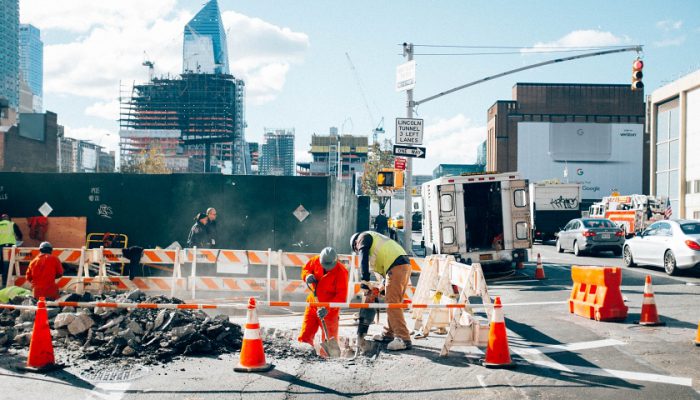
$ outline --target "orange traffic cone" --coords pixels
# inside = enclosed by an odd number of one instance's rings
[[[697,333],[695,341],[695,345],[698,346],[700,346],[700,323],[699,321]]]
[[[653,293],[651,276],[647,274],[645,282],[643,298],[640,319],[638,322],[639,325],[654,326],[665,325],[665,323],[661,322],[658,315]]]
[[[257,315],[255,299],[251,297],[249,300],[247,315],[247,320],[244,333],[242,347],[240,353],[239,363],[234,369],[235,372],[265,372],[271,370],[274,366],[271,364],[266,363],[262,339],[260,333],[260,327]]]
[[[510,355],[504,317],[500,297],[496,297],[494,303],[493,315],[490,327],[488,344],[485,357],[482,361],[482,365],[488,368],[512,368],[516,366],[512,361]]]
[[[535,279],[542,280],[542,279],[546,279],[543,267],[540,253],[538,253],[537,256],[537,262],[535,274]]]
[[[28,357],[25,365],[20,366],[20,369],[35,372],[44,372],[64,367],[55,363],[55,359],[46,306],[45,298],[41,297],[38,302],[30,344]]]

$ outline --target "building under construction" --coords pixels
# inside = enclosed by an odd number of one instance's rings
[[[178,77],[153,78],[149,83],[133,85],[130,95],[121,96],[120,123],[120,154],[123,166],[135,162],[149,150],[155,148],[165,156],[167,166],[174,172],[204,172],[219,171],[229,167],[232,174],[249,174],[250,163],[243,130],[245,126],[243,108],[244,82],[227,74],[185,73]]]
[[[331,128],[328,135],[318,135],[314,134],[312,137],[310,152],[313,158],[313,162],[303,162],[297,163],[297,175],[306,176],[340,176],[343,180],[351,181],[353,174],[364,172],[364,163],[367,162],[368,152],[368,136],[338,135],[337,128]]]

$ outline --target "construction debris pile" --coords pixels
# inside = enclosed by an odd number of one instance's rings
[[[95,360],[119,357],[132,357],[148,362],[166,362],[178,355],[215,355],[239,351],[243,340],[241,327],[230,322],[227,315],[211,317],[201,310],[133,309],[111,308],[80,308],[48,308],[49,321],[54,347],[65,349],[75,357]],[[27,347],[30,341],[35,312],[31,310],[6,310],[0,313],[0,347]],[[89,294],[81,296],[73,294],[65,296],[58,301],[99,301],[125,303],[131,302],[164,303],[183,304],[180,299],[162,296],[148,297],[140,290],[111,297],[94,297]],[[11,303],[23,305],[36,305],[36,300],[32,298],[17,297]]]

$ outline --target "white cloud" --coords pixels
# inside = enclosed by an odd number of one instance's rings
[[[675,21],[671,20],[661,20],[656,23],[657,28],[663,31],[669,32],[670,31],[679,30],[682,28],[683,22],[682,20]]]
[[[45,92],[53,94],[86,97],[101,101],[85,110],[87,114],[114,119],[110,113],[114,111],[113,99],[119,95],[121,81],[127,91],[133,82],[144,82],[148,76],[147,68],[141,65],[146,58],[155,62],[155,73],[176,75],[181,72],[183,27],[194,16],[192,12],[176,9],[176,0],[126,0],[118,2],[79,0],[64,2],[41,0],[22,0],[22,19],[46,30],[64,30],[81,34],[70,42],[48,45],[44,48]],[[308,35],[255,18],[227,10],[221,15],[227,31],[231,69],[236,76],[245,80],[249,104],[258,105],[272,100],[283,90],[291,64],[302,62],[309,45]]]
[[[85,110],[85,115],[92,116],[105,119],[107,120],[116,121],[119,117],[120,106],[118,100],[114,100],[107,102],[97,102],[89,106]]]
[[[106,148],[106,151],[115,151],[118,155],[119,149],[119,138],[117,133],[108,129],[98,128],[92,126],[75,128],[70,126],[65,126],[65,136],[77,139],[88,140]]]
[[[295,150],[295,162],[310,162],[312,161],[312,157],[308,149],[306,150]]]
[[[548,42],[538,42],[530,48],[525,48],[520,51],[523,53],[527,53],[535,51],[540,52],[546,51],[551,48],[560,47],[594,47],[619,45],[630,41],[628,37],[624,36],[617,36],[610,32],[597,30],[575,30],[554,41]],[[558,49],[552,49],[553,51]]]
[[[431,174],[434,168],[439,164],[445,163],[454,164],[471,164],[476,162],[478,146],[486,139],[486,127],[476,125],[462,113],[448,119],[439,119],[427,123],[424,134],[424,145],[427,149],[427,159],[414,162],[415,174]]]
[[[672,38],[663,39],[658,41],[653,42],[654,46],[657,47],[666,47],[679,46],[681,45],[685,42],[686,36],[684,35],[678,37]]]

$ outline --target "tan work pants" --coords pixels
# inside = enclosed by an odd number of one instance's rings
[[[411,273],[411,266],[407,264],[402,265],[397,265],[391,268],[386,277],[386,282],[385,286],[386,298],[386,303],[402,303],[404,295],[408,285]],[[407,342],[411,342],[411,338],[404,316],[403,309],[387,309],[388,326],[384,327],[384,336],[391,337],[398,337]]]

